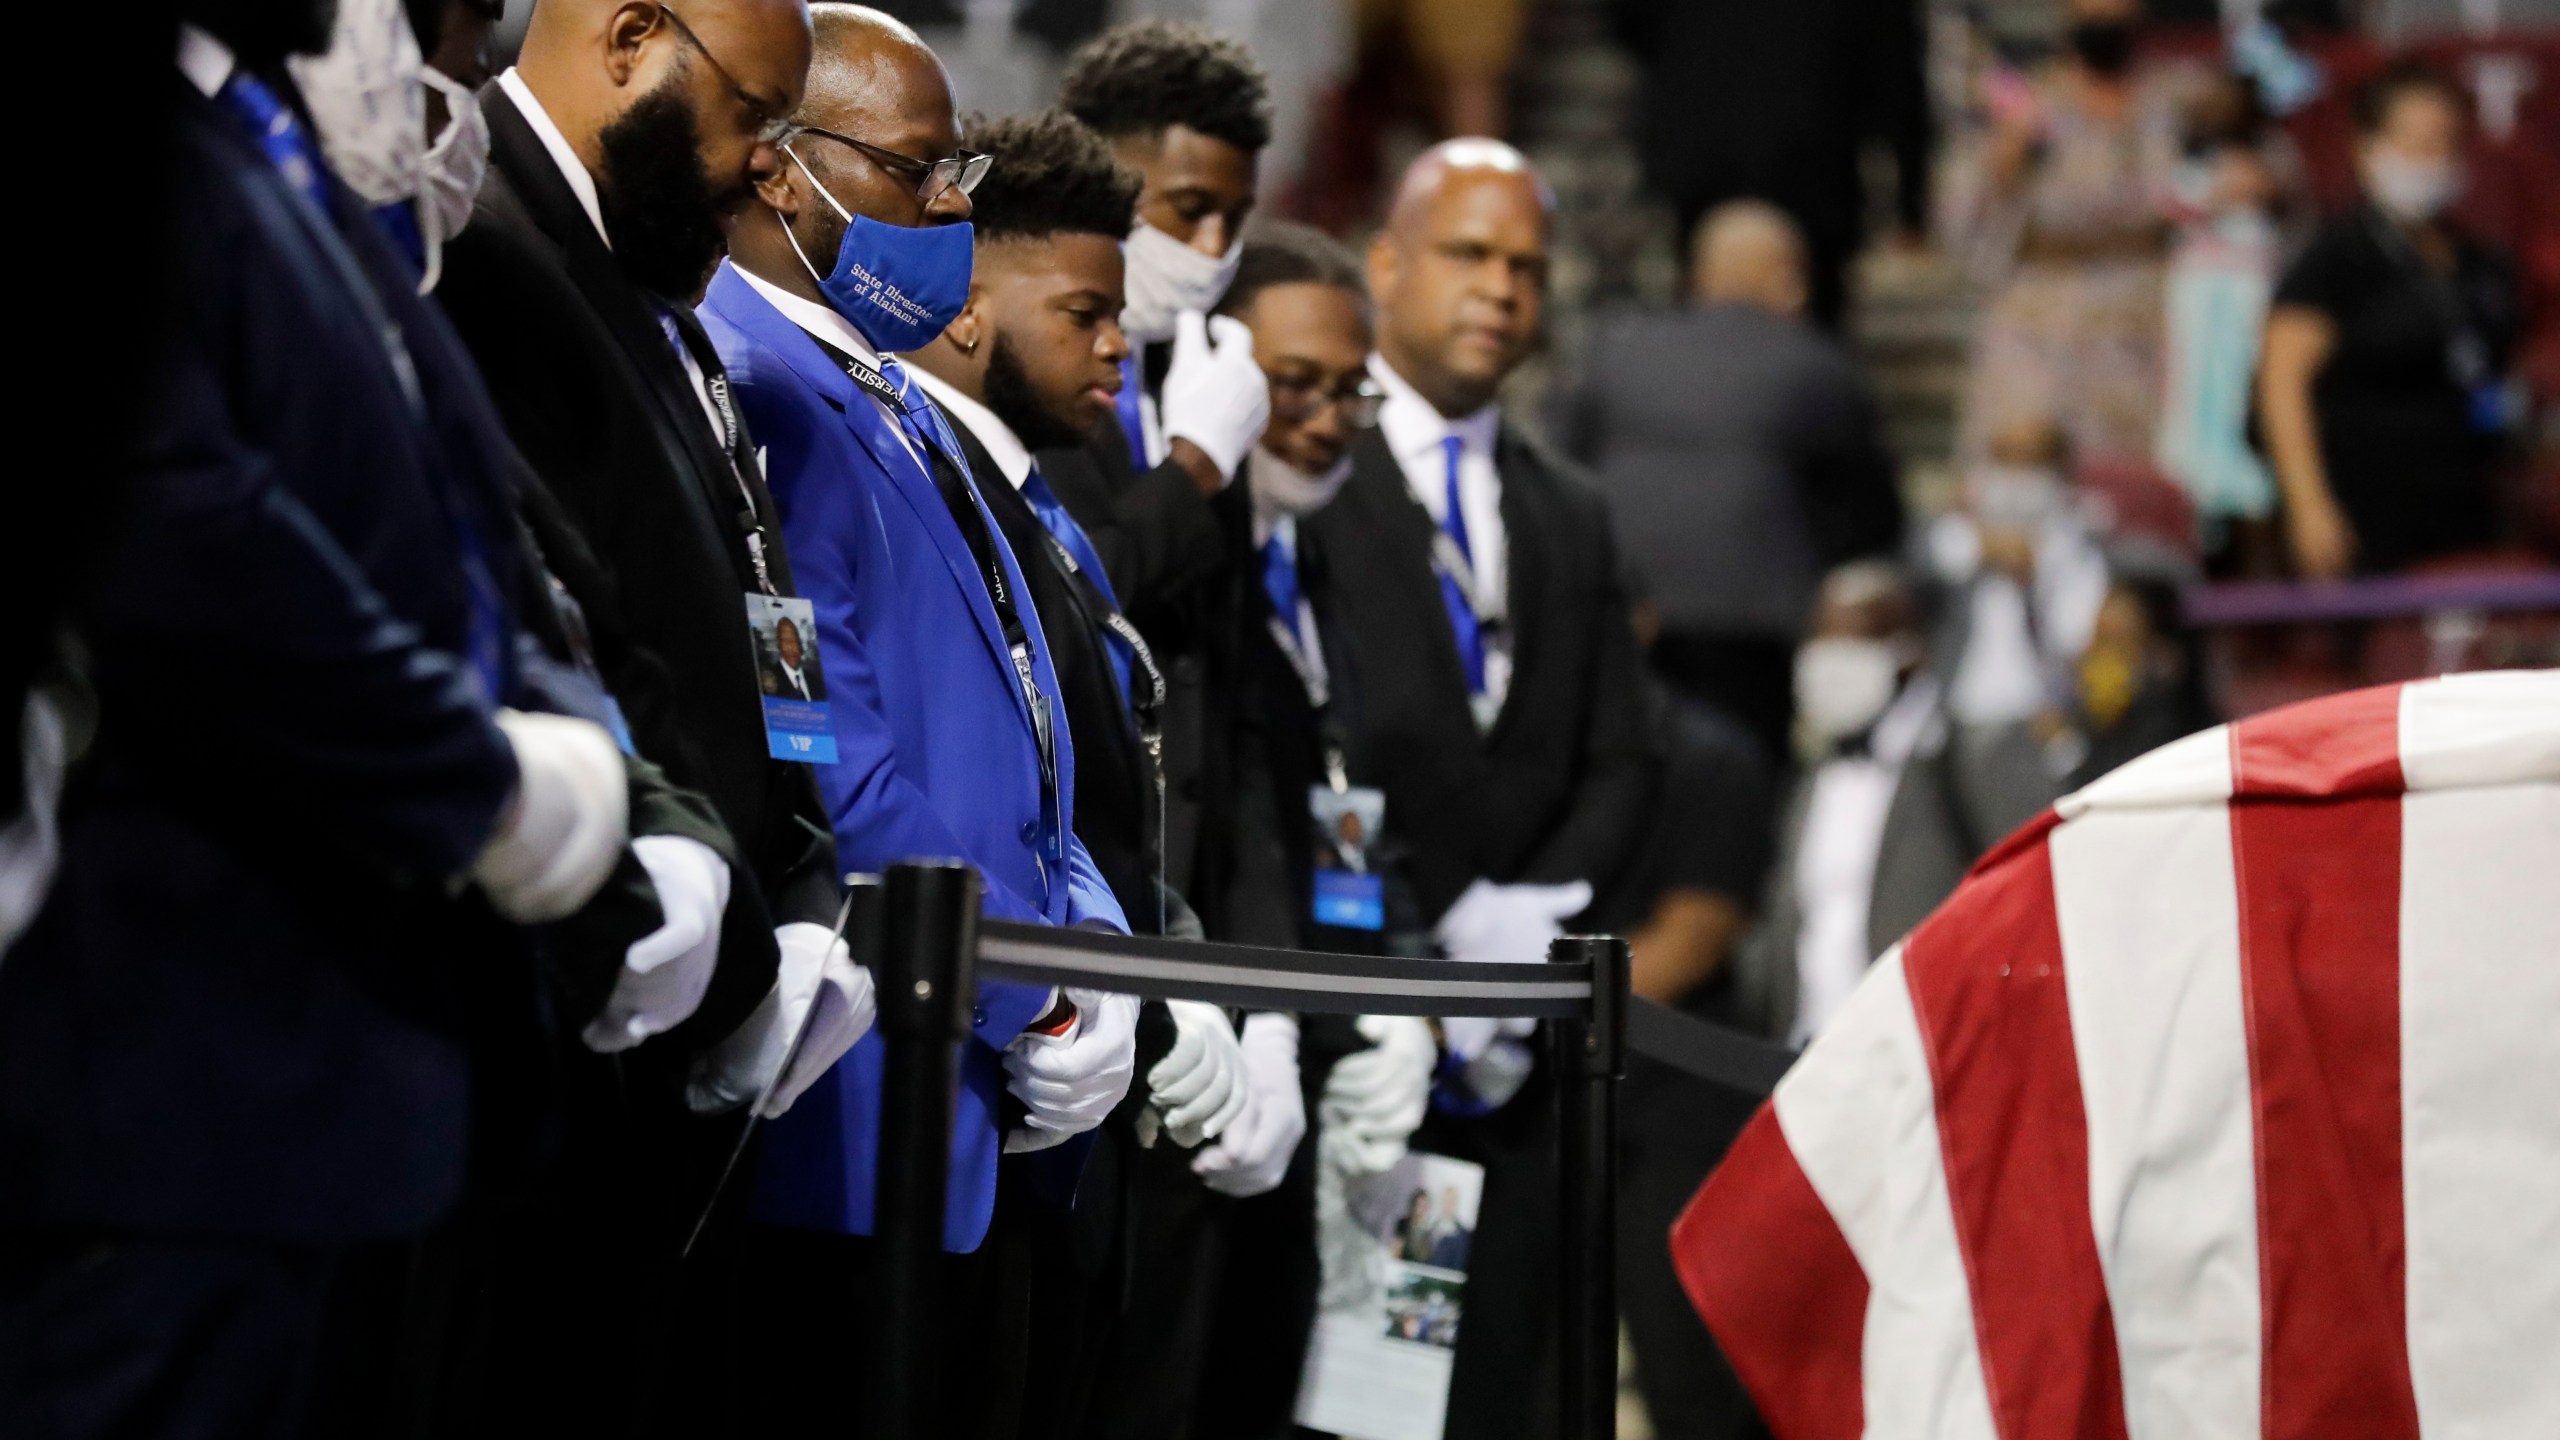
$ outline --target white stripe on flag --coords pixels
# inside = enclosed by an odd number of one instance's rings
[[[2463,674],[2409,684],[2402,689],[2398,729],[2403,775],[2409,791],[2426,791],[2530,779],[2560,779],[2560,671]]]
[[[1931,1078],[1897,945],[1880,959],[1777,1089],[1772,1104],[1789,1148],[1866,1274],[1870,1288],[1864,1328],[1862,1378],[1866,1440],[1905,1436],[1944,1440],[1992,1440],[1995,1434],[1976,1345],[1970,1298],[1944,1176]]]
[[[2409,1360],[2422,1430],[2432,1440],[2485,1440],[2560,1435],[2560,785],[2542,783],[2412,794],[2403,800],[2401,947],[2402,1116]]]
[[[2074,1038],[2087,1118],[2091,1217],[2122,1359],[2127,1432],[2135,1440],[2193,1437],[2240,1440],[2260,1434],[2261,1307],[2252,1116],[2228,807],[2212,804],[2160,809],[2098,810],[2055,829],[2049,843]]]

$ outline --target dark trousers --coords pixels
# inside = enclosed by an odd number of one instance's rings
[[[1681,1074],[1637,1055],[1622,1086],[1618,1251],[1619,1305],[1635,1358],[1636,1382],[1659,1440],[1742,1440],[1767,1435],[1752,1405],[1682,1288],[1669,1260],[1670,1228],[1756,1108],[1756,1099]]]
[[[882,1434],[866,1400],[871,1365],[889,1325],[909,1327],[941,1416],[935,1440],[1014,1440],[1023,1433],[1046,1434],[1037,1418],[1043,1397],[1026,1395],[1026,1365],[1032,1346],[1032,1293],[1052,1280],[1060,1227],[1009,1194],[1001,1182],[993,1222],[984,1243],[971,1254],[942,1254],[929,1314],[891,1317],[880,1305],[881,1250],[873,1239],[757,1226],[749,1236],[744,1303],[766,1341],[742,1374],[733,1435],[893,1438]]]
[[[141,1440],[264,1440],[308,1434],[311,1391],[335,1261],[331,1250],[245,1241],[101,1240],[13,1237],[0,1241],[0,1434],[15,1440]]]
[[[1082,1420],[1073,1433],[1087,1440],[1262,1440],[1288,1436],[1319,1286],[1314,1229],[1313,1143],[1301,1144],[1279,1188],[1243,1201],[1210,1192],[1189,1169],[1194,1154],[1161,1139],[1149,1149],[1116,1132],[1085,1176],[1074,1223],[1087,1287],[1080,1326],[1049,1319],[1035,1327],[1044,1350],[1051,1335],[1083,1334],[1086,1347],[1058,1346],[1054,1352],[1085,1372],[1060,1383],[1080,1385]],[[1058,1432],[1026,1426],[1025,1438]]]

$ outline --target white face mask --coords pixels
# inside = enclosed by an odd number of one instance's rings
[[[1210,256],[1141,221],[1125,241],[1125,307],[1121,317],[1122,329],[1133,339],[1158,343],[1174,336],[1176,317],[1184,311],[1209,311],[1224,294],[1234,275],[1242,253],[1242,245],[1231,241],[1223,257]]]
[[[2412,160],[2376,148],[2366,153],[2364,166],[2367,189],[2376,206],[2395,221],[2412,224],[2434,219],[2460,197],[2465,178],[2458,163],[2440,160]]]
[[[472,208],[485,177],[491,147],[486,118],[474,91],[430,67],[422,71],[421,80],[445,97],[448,125],[425,152],[418,197],[421,225],[432,245],[459,233],[470,221]]]
[[[2066,502],[2066,487],[2060,476],[2046,467],[1987,463],[1974,467],[1966,476],[1967,503],[1976,520],[1987,527],[2035,531],[2063,510]]]
[[[339,0],[329,50],[318,56],[289,56],[286,64],[309,105],[330,169],[360,196],[375,206],[410,199],[419,193],[425,151],[422,58],[402,0]]]
[[[1283,515],[1304,517],[1321,509],[1334,498],[1348,478],[1352,462],[1348,455],[1321,474],[1312,475],[1257,445],[1248,457],[1247,480],[1256,512],[1267,518]]]
[[[1807,641],[1796,654],[1793,689],[1800,721],[1823,747],[1866,730],[1890,705],[1900,684],[1901,656],[1896,646],[1886,640],[1844,637],[1824,637]]]

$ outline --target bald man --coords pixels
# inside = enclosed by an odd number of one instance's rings
[[[1822,574],[1836,564],[1893,550],[1900,542],[1904,514],[1879,406],[1856,361],[1836,339],[1807,320],[1809,284],[1803,235],[1782,210],[1759,200],[1736,200],[1708,212],[1692,243],[1689,307],[1607,317],[1593,327],[1574,387],[1559,402],[1562,439],[1575,458],[1588,465],[1611,508],[1624,555],[1646,583],[1662,629],[1649,655],[1654,670],[1682,694],[1744,722],[1772,766],[1784,765],[1790,750],[1792,656]]]
[[[1008,484],[1003,474],[974,474],[958,436],[898,355],[932,344],[969,302],[974,261],[971,191],[988,167],[960,148],[951,90],[940,62],[904,24],[861,6],[815,5],[816,57],[780,170],[761,183],[704,304],[704,317],[759,439],[794,564],[813,599],[838,763],[818,775],[841,865],[868,871],[916,854],[963,857],[981,872],[985,913],[999,920],[1127,931],[1123,909],[1075,830],[1076,749],[1050,644],[1024,567],[980,490]],[[1057,1165],[1068,1189],[1083,1149],[1058,1149],[1098,1124],[1126,1093],[1133,1070],[1138,1002],[1132,997],[982,983],[959,1066],[938,1323],[915,1316],[944,1372],[916,1386],[940,1399],[944,1435],[1012,1435],[1017,1424],[1029,1273],[1005,1221],[1017,1195],[997,1190],[1000,1151],[1008,1178]],[[880,1261],[871,1239],[882,1056],[877,1040],[861,1044],[770,1133],[756,1192],[758,1306],[790,1317],[767,1361],[775,1374],[819,1374],[868,1347],[884,1319],[857,1300]],[[749,1420],[765,1434],[858,1424],[829,1388],[767,1390]]]
[[[685,1426],[722,1400],[714,1384],[730,1311],[719,1301],[744,1238],[743,1196],[731,1194],[685,1267],[677,1257],[745,1118],[734,1112],[696,1118],[686,1092],[696,1064],[744,1026],[788,1031],[791,1006],[828,990],[852,1004],[866,982],[831,938],[837,888],[811,765],[775,757],[789,748],[767,730],[751,608],[795,593],[779,525],[719,360],[689,309],[723,249],[723,226],[776,168],[781,125],[800,100],[810,51],[809,22],[800,0],[546,0],[535,11],[517,64],[482,91],[492,159],[470,226],[447,247],[439,296],[474,354],[515,446],[529,463],[524,503],[548,564],[584,611],[600,671],[624,707],[635,749],[710,801],[741,855],[721,921],[717,968],[694,1020],[613,1062],[564,1060],[560,1080],[571,1116],[559,1163],[536,1173],[528,1197],[481,1217],[456,1261],[455,1293],[475,1297],[455,1322],[442,1418],[458,1434],[534,1428],[611,1435]]]
[[[1521,154],[1500,142],[1467,138],[1427,150],[1406,175],[1367,263],[1378,323],[1371,373],[1386,395],[1377,429],[1354,444],[1352,474],[1338,498],[1302,525],[1303,545],[1322,558],[1320,608],[1335,616],[1348,658],[1350,780],[1385,791],[1385,851],[1405,857],[1388,898],[1388,925],[1461,961],[1533,961],[1630,859],[1655,771],[1638,683],[1638,657],[1604,505],[1552,456],[1504,420],[1497,393],[1536,340],[1547,279],[1552,196]],[[1555,1407],[1553,1130],[1547,1080],[1523,1034],[1483,1022],[1445,1022],[1450,1075],[1416,1147],[1485,1163],[1487,1178],[1446,1434],[1454,1438],[1547,1433]]]

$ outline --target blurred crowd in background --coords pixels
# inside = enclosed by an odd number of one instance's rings
[[[2560,0],[1229,0],[887,0],[947,64],[960,109],[1019,114],[1047,106],[1069,54],[1109,25],[1151,15],[1197,20],[1246,42],[1272,96],[1258,213],[1365,242],[1406,165],[1439,139],[1490,135],[1517,144],[1553,189],[1544,343],[1502,390],[1502,413],[1580,464],[1608,506],[1625,575],[1583,578],[1604,597],[1624,593],[1648,661],[1645,716],[1665,758],[1636,864],[1596,883],[1590,923],[1634,936],[1639,993],[1795,1045],[1817,1033],[1880,951],[1939,903],[1984,850],[2057,797],[2153,747],[2272,703],[2440,670],[2560,665]],[[1756,1420],[1664,1264],[1661,1236],[1742,1119],[1739,1098],[1640,1065],[1627,1098],[1622,1295],[1637,1391],[1625,1434],[1755,1434]],[[429,62],[475,88],[510,63],[530,0],[451,0],[492,23]],[[113,267],[146,239],[114,225],[76,257],[152,305],[158,272]],[[67,395],[71,434],[115,425],[115,396]],[[74,516],[50,564],[75,570],[98,543]],[[141,150],[127,174],[150,194],[168,157]]]

